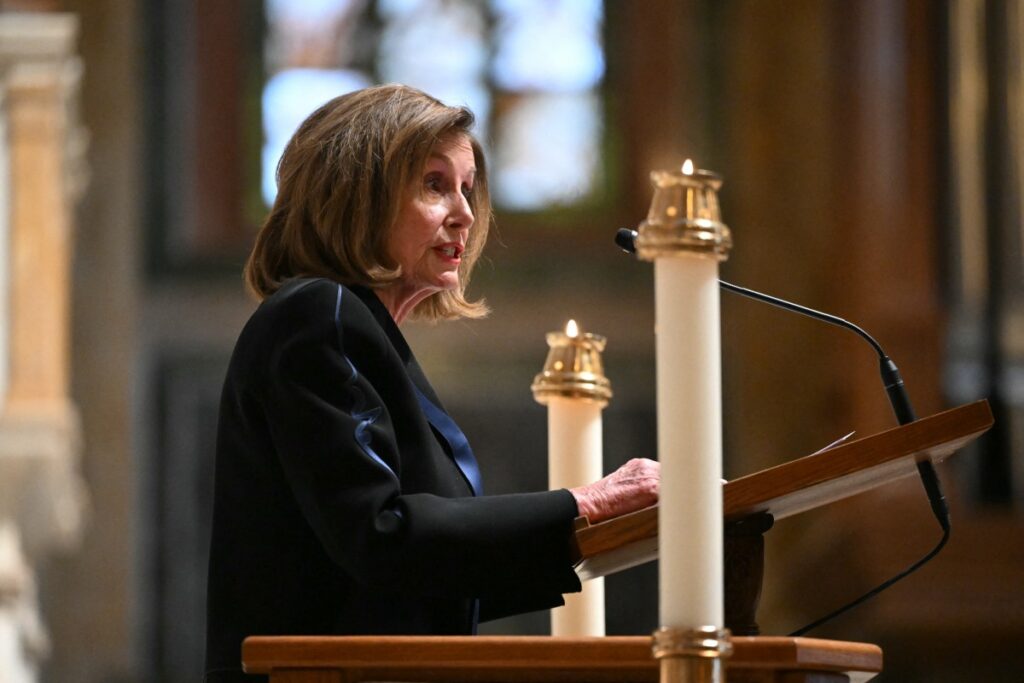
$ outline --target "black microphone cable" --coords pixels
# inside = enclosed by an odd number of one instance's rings
[[[719,280],[720,286],[727,291],[851,330],[860,336],[872,346],[879,358],[880,374],[888,397],[898,423],[902,425],[915,421],[916,417],[897,366],[884,352],[879,343],[860,327],[839,317],[723,281]],[[790,633],[790,637],[801,636],[863,603],[914,572],[937,555],[949,540],[951,526],[948,506],[943,495],[940,482],[932,462],[927,458],[916,463],[919,475],[926,492],[932,511],[942,530],[943,534],[937,545],[926,555],[901,572],[864,594],[805,626]],[[635,253],[636,231],[624,228],[617,230],[615,241],[620,248],[629,253]]]

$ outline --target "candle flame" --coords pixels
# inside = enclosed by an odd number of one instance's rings
[[[575,320],[570,319],[567,324],[565,329],[565,333],[568,337],[573,338],[578,337],[579,333],[578,326]]]
[[[694,171],[694,165],[691,159],[686,159],[682,167],[682,173],[686,175],[692,175]]]

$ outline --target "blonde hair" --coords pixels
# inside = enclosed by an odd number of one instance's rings
[[[303,122],[287,145],[277,167],[278,193],[269,214],[261,228],[243,274],[248,287],[261,300],[275,292],[289,279],[302,276],[328,277],[349,285],[381,287],[400,279],[401,269],[387,254],[387,244],[401,205],[420,176],[432,151],[441,140],[453,135],[464,136],[472,146],[476,170],[470,206],[475,219],[459,267],[459,288],[435,293],[416,306],[411,317],[430,320],[463,317],[478,318],[488,313],[483,302],[468,302],[463,294],[472,270],[483,249],[492,218],[485,163],[481,147],[470,131],[475,117],[466,107],[451,107],[417,89],[401,85],[384,85],[349,93],[325,103]]]

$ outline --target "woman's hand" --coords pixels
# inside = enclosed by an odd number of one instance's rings
[[[576,499],[579,515],[587,517],[591,523],[614,517],[652,505],[658,501],[660,474],[660,463],[647,459],[636,458],[629,461],[614,472],[600,480],[588,485],[569,490]]]

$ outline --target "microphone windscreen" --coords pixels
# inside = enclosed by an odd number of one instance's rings
[[[635,253],[636,251],[635,241],[637,236],[637,231],[625,228],[621,228],[617,230],[615,237],[615,244],[628,253]]]

